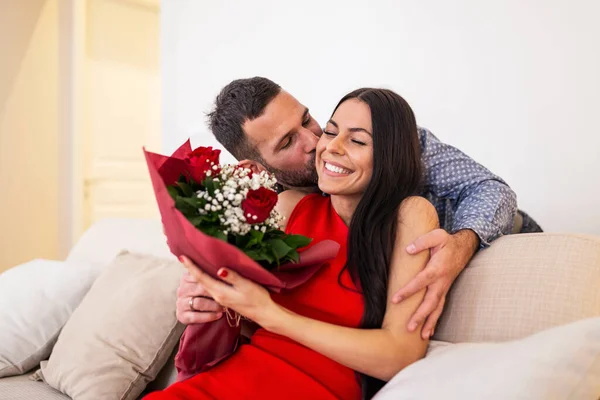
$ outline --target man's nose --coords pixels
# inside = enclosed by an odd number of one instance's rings
[[[303,127],[300,133],[303,141],[304,149],[305,152],[308,153],[315,151],[317,143],[319,139],[311,130],[304,128]]]

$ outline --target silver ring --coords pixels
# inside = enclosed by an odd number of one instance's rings
[[[190,297],[189,304],[188,302],[191,311],[199,311],[197,310],[193,307],[193,301],[195,297]]]

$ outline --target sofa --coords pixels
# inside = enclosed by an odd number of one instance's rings
[[[403,370],[385,386],[375,399],[536,399],[600,399],[600,237],[574,234],[543,233],[505,236],[494,242],[491,247],[478,253],[459,277],[448,295],[445,309],[425,358]],[[105,219],[90,227],[63,262],[71,266],[84,265],[88,269],[91,288],[85,287],[62,321],[69,321],[46,341],[43,355],[36,349],[41,365],[26,364],[19,372],[0,378],[0,400],[89,398],[106,399],[141,398],[146,393],[167,387],[177,378],[173,360],[183,326],[172,321],[162,328],[169,340],[161,340],[161,347],[153,359],[153,366],[137,372],[135,391],[129,382],[126,394],[108,391],[88,396],[95,382],[103,382],[103,375],[115,375],[116,367],[110,372],[98,372],[93,369],[110,358],[94,364],[92,356],[81,357],[77,350],[79,336],[94,335],[94,329],[68,328],[73,319],[83,319],[102,328],[102,310],[96,308],[92,316],[77,315],[82,308],[91,307],[92,292],[100,293],[110,285],[107,266],[126,253],[168,261],[169,287],[164,296],[168,303],[161,306],[174,318],[176,279],[181,271],[176,270],[177,260],[168,250],[159,220],[121,219]],[[126,341],[117,346],[124,363],[140,354],[131,355]],[[93,377],[88,388],[73,388],[85,377]],[[67,376],[81,368],[88,371],[68,381]],[[118,324],[126,325],[131,322],[121,314]],[[1,298],[7,294],[0,292],[0,308],[7,305]],[[2,343],[0,343],[0,374],[2,370]],[[13,275],[27,268],[16,266]],[[73,366],[67,371],[58,371],[67,365]],[[119,330],[112,321],[112,331]],[[114,271],[124,269],[122,263]],[[147,317],[136,324],[146,323]]]

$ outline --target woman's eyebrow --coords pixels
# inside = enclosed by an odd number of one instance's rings
[[[372,133],[367,130],[363,128],[357,127],[347,129],[351,132],[364,132],[372,136]],[[339,127],[337,123],[332,119],[331,119],[327,122],[339,129]]]

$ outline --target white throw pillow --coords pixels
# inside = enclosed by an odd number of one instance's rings
[[[438,346],[431,350],[425,358],[401,371],[375,396],[373,400],[438,399],[457,400],[471,399],[502,400],[510,399],[529,400],[547,399],[560,400],[566,399],[595,400],[600,399],[600,318],[590,318],[544,331],[519,340],[501,343],[467,343]]]
[[[35,367],[43,360],[48,358],[62,328],[91,286],[100,271],[82,263],[72,263],[37,259],[8,270],[0,275],[0,377],[22,374]]]
[[[154,380],[163,367],[169,360],[180,339],[184,326],[177,321],[174,304],[177,298],[177,290],[181,276],[185,270],[180,262],[147,255],[122,252],[102,272],[62,330],[48,361],[42,361],[40,371],[36,376],[71,398],[79,400],[137,400],[149,382]]]

